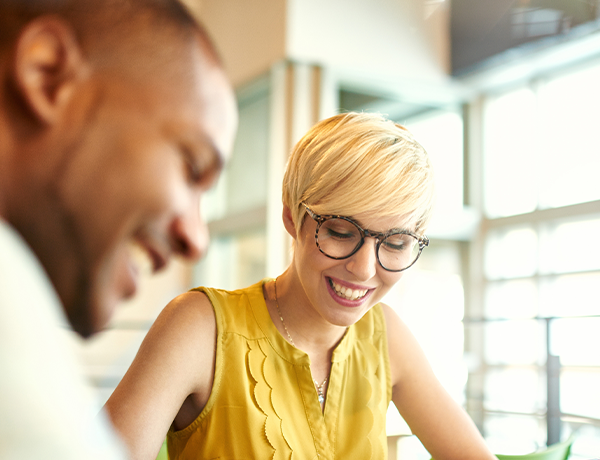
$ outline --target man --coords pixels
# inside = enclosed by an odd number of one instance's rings
[[[0,459],[74,459],[121,458],[122,454],[103,414],[90,420],[90,408],[72,356],[56,331],[56,325],[67,322],[84,338],[104,327],[117,303],[135,293],[138,276],[131,254],[132,244],[142,248],[157,271],[166,265],[173,254],[194,260],[203,254],[208,240],[206,228],[199,215],[199,198],[215,181],[232,147],[237,115],[233,94],[206,33],[176,0],[0,0]]]

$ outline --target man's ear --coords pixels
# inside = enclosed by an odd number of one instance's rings
[[[16,42],[13,66],[13,78],[17,88],[30,113],[40,122],[45,125],[53,124],[66,106],[77,82],[87,70],[78,41],[72,28],[59,18],[52,16],[42,16],[28,23],[21,32]]]
[[[295,226],[290,208],[284,204],[282,213],[283,223],[286,230],[294,240],[297,238],[297,235]]]

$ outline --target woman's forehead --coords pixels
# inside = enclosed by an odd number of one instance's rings
[[[383,216],[377,213],[368,211],[349,216],[354,220],[363,228],[379,232],[385,232],[391,229],[399,229],[413,231],[415,230],[417,220],[413,214],[408,214],[392,216]]]

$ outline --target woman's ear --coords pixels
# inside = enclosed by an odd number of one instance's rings
[[[23,101],[26,105],[29,113],[39,122],[45,125],[53,124],[64,110],[80,77],[87,69],[83,56],[74,32],[70,26],[58,18],[51,16],[43,16],[34,20],[24,28],[17,40],[12,71],[12,77]]]
[[[286,230],[294,240],[297,238],[296,228],[294,222],[291,210],[288,206],[284,204],[283,207],[282,217],[284,226]]]

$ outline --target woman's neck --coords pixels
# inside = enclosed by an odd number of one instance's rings
[[[323,318],[311,304],[292,267],[272,282],[266,283],[263,289],[266,302],[272,321],[285,339],[296,347],[311,355],[316,354],[321,355],[325,353],[329,359],[333,351],[345,334],[347,328],[329,323]]]

